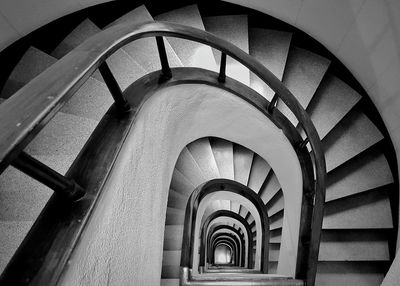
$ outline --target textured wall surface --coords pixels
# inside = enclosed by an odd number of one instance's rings
[[[302,178],[299,164],[295,153],[287,140],[280,131],[256,109],[226,92],[210,87],[198,85],[183,85],[169,88],[149,99],[143,106],[120,154],[116,166],[110,176],[91,219],[72,257],[69,268],[64,274],[61,285],[104,285],[109,282],[113,285],[158,285],[161,273],[162,249],[168,190],[174,166],[180,152],[188,143],[205,136],[218,136],[238,143],[256,152],[270,163],[281,182],[288,182],[281,186],[290,194],[285,202],[291,198],[298,199],[301,194]],[[289,226],[297,223],[288,219]]]

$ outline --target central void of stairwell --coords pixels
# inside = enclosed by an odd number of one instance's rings
[[[299,230],[302,189],[302,174],[300,164],[294,150],[282,131],[278,128],[260,111],[236,96],[218,88],[199,84],[184,84],[159,90],[138,107],[137,116],[118,157],[115,165],[108,178],[104,188],[86,228],[73,252],[68,268],[60,281],[62,285],[96,285],[108,280],[113,285],[155,285],[160,282],[165,218],[169,188],[175,164],[182,149],[188,144],[202,137],[216,136],[242,145],[258,154],[271,165],[282,187],[285,198],[285,212],[280,255],[287,257],[286,262],[279,265],[278,274],[294,276]]]

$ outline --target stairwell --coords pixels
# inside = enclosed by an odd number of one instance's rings
[[[210,32],[234,44],[254,57],[277,76],[295,96],[310,116],[322,141],[326,159],[327,171],[326,201],[316,281],[316,285],[380,285],[392,260],[391,245],[396,221],[392,216],[392,193],[397,192],[395,178],[382,148],[385,134],[369,117],[360,94],[330,68],[331,60],[319,55],[317,51],[310,51],[292,44],[292,32],[250,26],[247,15],[202,16],[196,4],[152,16],[145,6],[140,6],[111,23],[107,27],[128,21],[139,23],[152,20],[174,22]],[[161,276],[161,285],[179,285],[182,237],[187,201],[193,190],[207,181],[218,178],[234,180],[248,187],[259,195],[266,207],[270,221],[269,274],[277,274],[282,233],[285,200],[280,183],[270,165],[259,155],[235,142],[211,136],[193,141],[182,150],[174,169],[167,202]],[[26,152],[62,174],[66,172],[113,101],[101,74],[97,70],[52,120],[26,148]],[[0,273],[4,269],[52,194],[51,190],[10,166],[0,175]],[[88,19],[79,24],[49,55],[33,47],[29,48],[16,66],[0,94],[0,105],[27,83],[90,37],[102,30]],[[157,47],[154,39],[146,38],[131,43],[114,53],[107,62],[122,90],[146,74],[161,68],[157,55]],[[220,53],[205,45],[174,38],[166,38],[165,44],[169,63],[172,67],[200,67],[217,72],[221,61]],[[252,88],[271,101],[274,94],[260,79],[229,57],[226,67],[226,75]],[[228,210],[240,215],[255,229],[254,219],[244,205],[228,200],[218,200],[213,202],[207,211]],[[297,127],[297,120],[284,104],[278,102],[277,108]]]

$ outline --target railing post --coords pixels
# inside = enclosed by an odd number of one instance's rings
[[[218,79],[219,82],[224,83],[226,79],[226,60],[227,56],[226,53],[222,52],[221,54],[220,71]]]
[[[309,139],[307,136],[303,141],[299,143],[298,147],[301,149],[302,149],[309,143]]]
[[[124,111],[126,111],[130,110],[130,108],[129,104],[123,96],[123,94],[118,83],[112,73],[107,63],[105,61],[99,66],[99,70],[111,94],[115,101],[117,106]]]
[[[272,113],[274,108],[275,108],[278,102],[279,97],[277,93],[276,92],[272,99],[270,103],[267,108],[268,113]]]
[[[10,164],[19,170],[40,182],[47,186],[56,192],[72,201],[75,201],[81,198],[85,195],[85,190],[80,186],[72,179],[69,179],[60,174],[47,166],[24,152],[21,152],[18,157]]]
[[[173,77],[172,76],[171,70],[169,66],[168,59],[166,52],[164,41],[162,36],[156,36],[156,41],[160,58],[161,65],[162,69],[162,75],[160,79],[160,81],[164,81],[168,80]]]

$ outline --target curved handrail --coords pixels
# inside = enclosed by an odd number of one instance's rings
[[[205,44],[221,51],[224,57],[228,55],[245,66],[267,84],[289,108],[299,121],[310,143],[315,159],[315,188],[311,194],[310,204],[313,206],[311,243],[312,251],[308,262],[307,273],[316,272],[316,265],[310,267],[318,258],[320,231],[315,231],[322,228],[323,208],[325,197],[325,190],[326,170],[324,154],[318,134],[311,120],[304,109],[287,88],[266,68],[260,63],[234,45],[207,32],[177,24],[158,22],[147,22],[139,25],[130,23],[125,23],[113,26],[95,35],[79,46],[25,86],[0,106],[0,169],[0,173],[16,158],[23,149],[60,109],[63,105],[101,64],[113,53],[124,45],[140,38],[168,36],[190,40]],[[309,280],[308,284],[313,284],[314,280]]]

